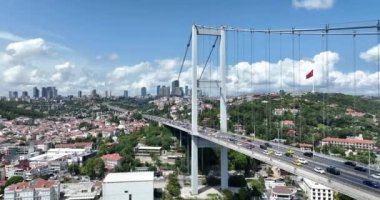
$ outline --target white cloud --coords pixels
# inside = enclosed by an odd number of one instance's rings
[[[64,64],[60,64],[55,66],[55,68],[56,72],[51,76],[51,81],[55,82],[60,81],[58,82],[67,81],[72,77],[73,73],[72,71],[75,67],[75,65],[74,65],[69,62],[65,62]]]
[[[377,45],[371,48],[364,52],[361,52],[360,54],[360,58],[368,62],[377,61],[379,59],[380,55],[380,44]]]
[[[328,9],[333,7],[335,0],[292,0],[292,3],[293,7],[298,8],[304,8],[308,10],[317,9]]]
[[[108,57],[109,60],[114,61],[112,60],[117,60],[119,57],[120,56],[116,53],[111,53]]]
[[[16,42],[14,41],[19,41],[24,40],[23,38],[19,36],[8,32],[0,31],[0,39],[11,41]]]
[[[48,49],[45,42],[42,38],[38,38],[34,39],[26,40],[23,41],[11,43],[6,47],[6,53],[14,57],[18,58],[22,57],[24,58],[30,56],[34,56],[38,54],[40,54],[47,51]]]

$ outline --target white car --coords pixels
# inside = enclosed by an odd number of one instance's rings
[[[262,151],[265,153],[263,154],[268,154],[270,153],[266,150]]]
[[[321,168],[318,167],[314,168],[314,172],[315,171],[319,173],[323,174],[326,172]]]
[[[277,151],[275,153],[276,156],[282,156],[282,153]]]
[[[377,174],[371,174],[371,178],[372,177],[376,179],[380,179],[380,173],[375,173]]]
[[[307,164],[308,162],[308,161],[302,158],[297,159],[300,161],[298,162],[301,162],[303,164]]]

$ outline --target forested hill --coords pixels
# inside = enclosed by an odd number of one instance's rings
[[[3,118],[12,119],[23,116],[26,117],[36,118],[40,118],[44,116],[41,112],[39,112],[29,109],[27,109],[21,106],[18,106],[21,104],[17,102],[7,101],[0,101],[0,116]]]

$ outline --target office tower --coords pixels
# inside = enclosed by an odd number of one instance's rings
[[[179,84],[179,80],[176,80],[172,81],[172,91],[171,95],[176,96],[178,96]]]
[[[78,92],[78,98],[81,98],[82,96],[82,91],[80,89]]]
[[[164,94],[165,92],[165,96],[170,96],[170,87],[168,87],[170,86],[166,87]]]
[[[105,98],[108,98],[108,91],[106,89],[105,94]]]
[[[36,87],[34,87],[33,90],[33,98],[39,98],[39,89]]]
[[[124,98],[127,98],[128,96],[128,90],[124,90]]]
[[[147,93],[146,87],[142,87],[141,90],[141,96],[144,97],[146,96],[146,91]]]
[[[25,97],[23,98],[28,97],[28,92],[26,91],[22,91],[22,97]]]
[[[185,95],[188,96],[189,96],[189,89],[187,85],[185,87]]]
[[[12,97],[14,98],[18,98],[18,92],[17,91],[13,91],[13,93]]]
[[[92,95],[93,97],[97,95],[96,90],[97,89],[93,89],[91,93],[91,97]]]
[[[9,91],[9,97],[10,99],[13,98],[13,94],[12,91]]]
[[[162,94],[160,92],[160,85],[158,85],[156,91],[157,97],[162,96]]]
[[[57,87],[51,87],[52,93],[53,93],[52,98],[57,98],[58,96],[58,92],[56,88]]]
[[[42,89],[41,93],[41,97],[46,98],[47,98],[47,88],[46,87],[42,87],[41,91]]]

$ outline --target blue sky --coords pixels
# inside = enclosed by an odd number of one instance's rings
[[[273,28],[308,27],[320,27],[326,24],[333,24],[366,21],[374,21],[380,18],[378,10],[380,2],[376,0],[357,1],[353,0],[316,0],[319,4],[315,7],[307,3],[314,0],[306,0],[305,7],[296,7],[293,0],[245,0],[227,1],[205,0],[181,1],[175,0],[155,1],[151,0],[129,1],[74,0],[56,1],[41,0],[41,1],[14,0],[10,1],[2,1],[0,9],[0,32],[10,34],[20,38],[13,41],[0,37],[0,51],[6,48],[11,42],[22,42],[30,39],[41,38],[49,51],[48,58],[38,55],[28,57],[28,62],[22,62],[24,68],[34,70],[36,74],[44,73],[44,77],[34,77],[33,81],[18,82],[13,79],[3,84],[0,90],[0,95],[5,95],[12,87],[19,90],[29,90],[34,85],[58,84],[58,90],[62,81],[62,93],[74,93],[78,88],[86,91],[94,87],[99,90],[112,89],[117,91],[121,94],[123,87],[137,93],[139,87],[145,84],[153,90],[153,86],[157,84],[170,84],[162,81],[175,77],[160,77],[150,82],[138,80],[131,69],[137,69],[141,66],[145,69],[168,68],[171,73],[179,70],[178,61],[183,55],[185,44],[190,32],[192,24],[198,24],[215,26],[226,25],[238,27]],[[352,41],[351,37],[331,41],[331,50],[338,53],[340,58],[335,67],[339,71],[348,73],[352,52],[347,44]],[[320,39],[311,40],[302,38],[302,57],[310,58],[322,51],[320,47]],[[358,54],[376,45],[376,37],[358,38]],[[110,81],[112,74],[117,69],[128,74],[120,77],[120,84]],[[358,55],[358,62],[364,71],[372,72],[373,63],[363,61]],[[278,61],[278,43],[278,37],[273,36],[273,62]],[[73,85],[73,76],[77,80],[86,77],[82,85]],[[50,77],[57,73],[61,73],[55,81],[42,80]],[[291,55],[287,46],[283,51],[284,58]],[[8,63],[3,65],[5,70],[14,67]],[[66,63],[70,67],[54,67]],[[283,38],[285,44],[291,40]],[[264,48],[257,45],[257,49]],[[8,76],[16,73],[7,73]]]

